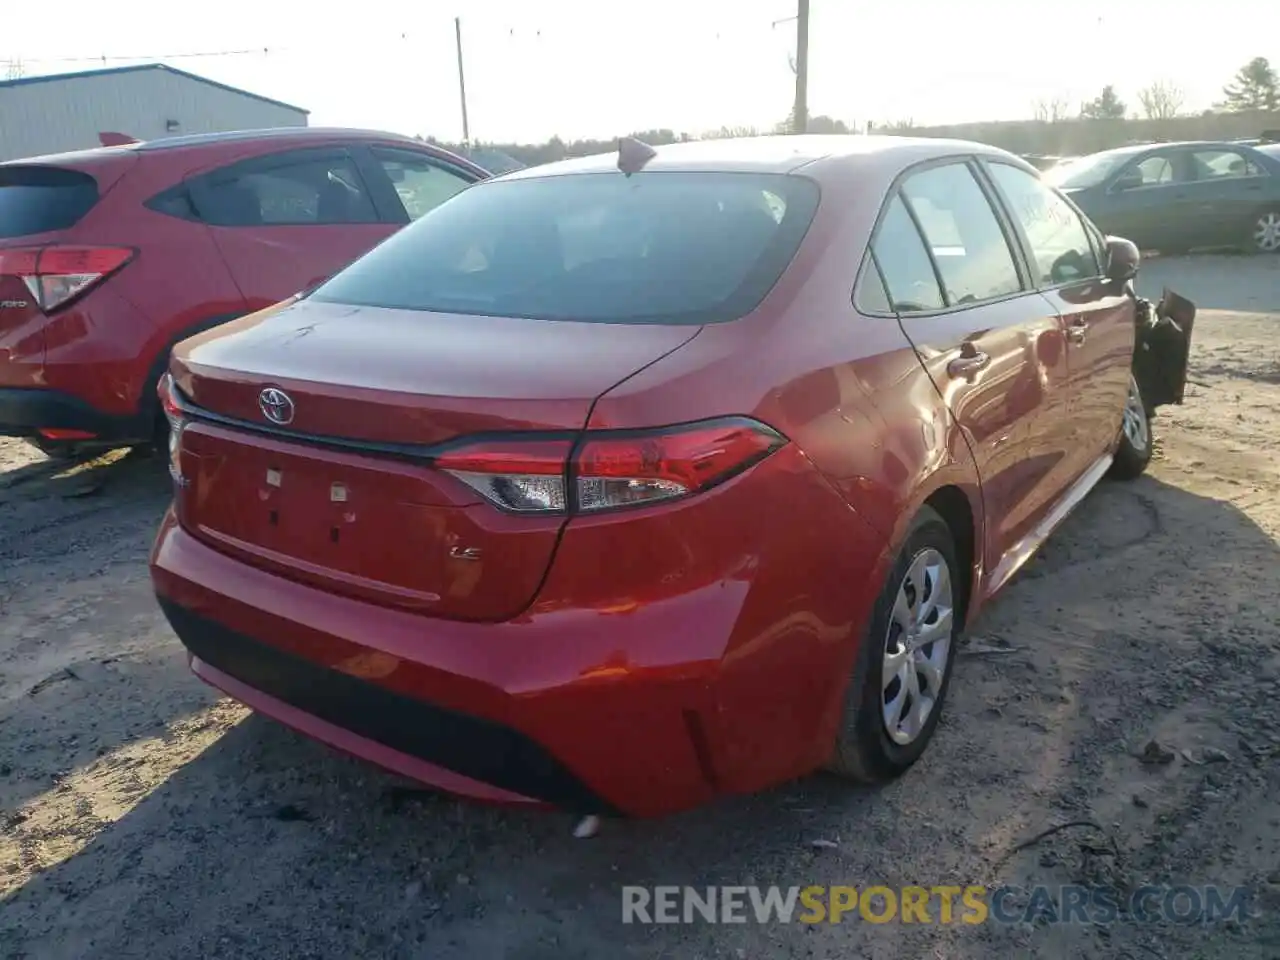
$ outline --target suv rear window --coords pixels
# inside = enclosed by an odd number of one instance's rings
[[[820,195],[816,183],[793,175],[713,172],[643,172],[628,178],[619,173],[576,174],[480,183],[452,197],[335,276],[312,294],[319,301],[439,312],[552,320],[697,324],[735,319],[755,308],[789,265],[816,211]]]
[[[52,167],[0,167],[0,237],[9,238],[65,229],[75,225],[98,201],[98,187],[94,178],[81,172]]]

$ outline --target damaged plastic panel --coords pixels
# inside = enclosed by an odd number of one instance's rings
[[[1191,301],[1166,288],[1157,304],[1142,298],[1137,299],[1137,334],[1133,370],[1149,412],[1160,406],[1182,403],[1186,384],[1190,345],[1197,308]]]

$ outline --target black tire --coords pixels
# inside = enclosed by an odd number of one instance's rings
[[[1131,374],[1130,393],[1126,400],[1126,409],[1132,401],[1141,408],[1142,426],[1146,429],[1128,430],[1123,419],[1117,449],[1108,476],[1113,479],[1125,481],[1136,479],[1145,472],[1152,458],[1153,452],[1153,435],[1151,427],[1151,412],[1142,399],[1136,379]]]
[[[962,606],[968,572],[959,569],[953,534],[939,513],[925,506],[914,520],[875,605],[845,696],[844,714],[827,770],[840,776],[863,783],[881,783],[896,778],[910,768],[926,750],[940,719],[952,673],[963,614]],[[899,592],[907,578],[913,560],[925,550],[934,550],[945,560],[952,590],[953,617],[948,652],[940,686],[934,694],[935,704],[917,736],[904,746],[891,739],[883,714],[884,696],[883,663],[891,638],[892,611]]]
[[[1269,208],[1258,211],[1250,218],[1248,230],[1245,237],[1247,249],[1257,254],[1280,254],[1280,235],[1275,232],[1280,225],[1280,208]]]

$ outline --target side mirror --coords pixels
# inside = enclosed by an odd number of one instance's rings
[[[1137,276],[1141,258],[1139,249],[1131,241],[1116,237],[1106,237],[1107,262],[1105,266],[1105,275],[1108,280],[1118,283],[1127,283]]]

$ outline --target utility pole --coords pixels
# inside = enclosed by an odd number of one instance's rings
[[[460,17],[455,17],[455,33],[457,52],[457,62],[463,134],[463,144],[469,147],[470,141],[465,82]]]
[[[807,130],[808,109],[807,104],[808,47],[810,0],[798,0],[796,55],[796,75],[795,98],[793,113],[793,133],[804,134]]]

